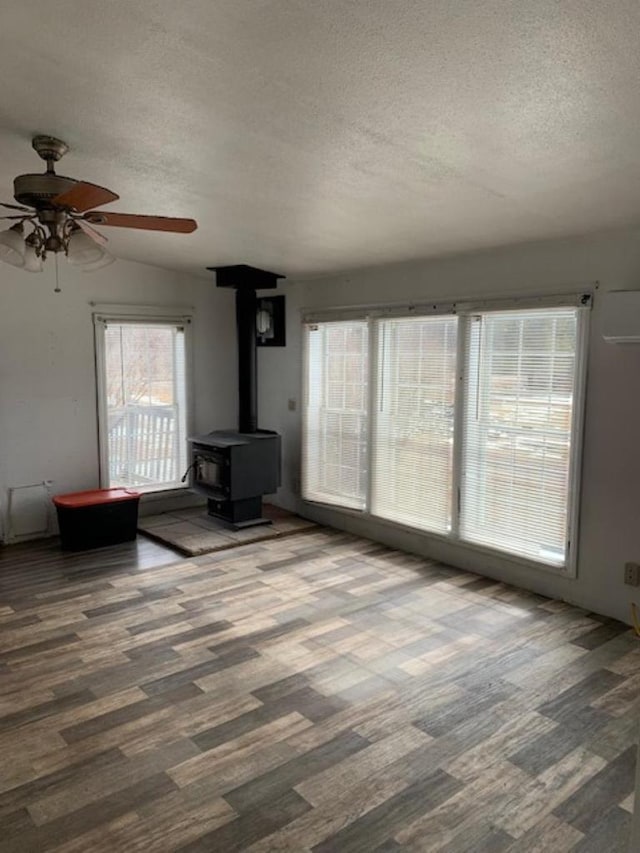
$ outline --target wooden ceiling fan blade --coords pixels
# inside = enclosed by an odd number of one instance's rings
[[[108,242],[108,238],[103,235],[82,219],[79,218],[74,220],[84,233],[102,247],[106,246]]]
[[[53,204],[69,208],[81,213],[86,211],[90,208],[98,207],[118,199],[118,195],[107,189],[91,183],[85,182],[77,182],[73,187],[52,199]]]
[[[4,207],[9,209],[23,211],[23,212],[32,213],[31,209],[26,207],[13,204],[5,203],[0,202],[0,206]]]
[[[93,224],[109,226],[133,228],[138,229],[179,233],[190,233],[196,230],[197,224],[194,219],[126,214],[111,212],[102,212],[90,211],[85,214],[85,219]]]

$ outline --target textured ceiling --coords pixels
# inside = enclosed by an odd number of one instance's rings
[[[259,0],[104,0],[18,0],[3,5],[0,24],[0,199],[11,201],[13,175],[41,169],[29,141],[34,131],[61,136],[73,147],[58,171],[109,186],[122,196],[112,207],[119,211],[196,217],[200,227],[194,235],[155,235],[110,228],[111,248],[119,256],[199,273],[207,265],[245,262],[290,274],[309,274],[624,225],[640,221],[640,3],[636,0]]]

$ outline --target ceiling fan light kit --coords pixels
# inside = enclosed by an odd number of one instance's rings
[[[94,263],[99,260],[106,254],[102,248],[90,237],[81,230],[78,226],[74,226],[67,245],[67,258],[70,264],[81,266]]]
[[[112,255],[104,252],[101,258],[91,263],[85,264],[82,268],[82,272],[89,273],[101,269],[115,262],[116,258]]]
[[[123,227],[177,233],[192,233],[197,227],[195,220],[169,217],[146,216],[97,211],[92,209],[119,199],[118,195],[101,186],[56,174],[54,166],[69,149],[66,143],[53,137],[38,135],[32,139],[32,146],[47,165],[45,173],[20,175],[14,179],[14,197],[19,205],[0,202],[0,206],[18,213],[0,217],[5,220],[18,220],[6,230],[0,233],[0,260],[30,272],[41,272],[48,255],[64,253],[70,263],[88,272],[103,268],[116,260],[106,249],[107,239],[93,225]],[[30,230],[25,238],[25,227]]]
[[[0,259],[14,266],[19,267],[24,266],[25,243],[23,238],[24,228],[22,223],[17,223],[7,230],[0,233]]]
[[[43,271],[43,258],[37,253],[36,246],[36,242],[33,238],[34,234],[30,234],[25,241],[24,263],[23,267],[25,271],[36,273]]]

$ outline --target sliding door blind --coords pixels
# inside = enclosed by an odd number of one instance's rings
[[[305,499],[363,510],[366,503],[368,415],[368,322],[358,320],[309,324],[305,327],[306,359],[306,382],[303,418],[303,473],[302,492]]]
[[[375,515],[432,532],[446,533],[451,529],[452,475],[457,339],[457,318],[453,316],[428,317],[379,320],[377,324],[378,364],[374,422],[371,510]]]
[[[561,566],[566,563],[571,449],[574,426],[574,398],[578,309],[548,309],[478,314],[471,317],[468,344],[461,492],[460,537],[465,540],[494,548],[544,563]]]

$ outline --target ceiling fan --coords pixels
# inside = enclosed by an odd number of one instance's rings
[[[108,239],[93,227],[94,225],[124,227],[163,232],[192,233],[198,224],[192,219],[104,212],[93,209],[119,199],[118,195],[101,186],[56,174],[54,165],[68,150],[68,144],[58,139],[44,135],[35,135],[31,145],[47,165],[45,173],[20,175],[14,179],[14,198],[19,204],[0,203],[0,207],[20,212],[0,217],[5,220],[18,220],[8,229],[0,233],[0,260],[32,272],[40,272],[49,253],[57,254],[63,252],[70,263],[81,266],[85,271],[99,269],[116,259],[104,250]]]

